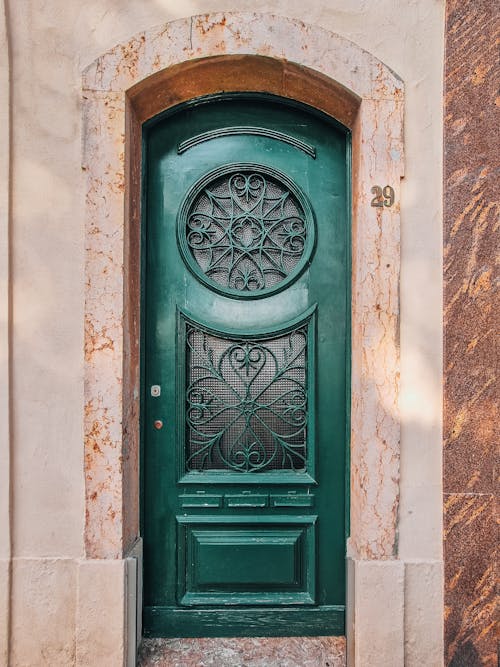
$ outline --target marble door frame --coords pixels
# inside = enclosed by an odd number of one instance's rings
[[[348,542],[348,628],[356,628],[349,638],[350,661],[358,660],[381,641],[396,666],[404,663],[404,565],[397,557],[397,526],[399,491],[400,423],[398,407],[399,365],[400,182],[403,175],[403,83],[388,67],[352,42],[318,27],[283,17],[250,13],[220,13],[182,19],[143,32],[103,54],[84,71],[82,85],[83,109],[83,148],[82,167],[86,182],[85,416],[86,558],[97,561],[120,560],[136,547],[139,534],[139,462],[140,149],[142,123],[168,107],[204,94],[241,90],[273,93],[309,104],[328,113],[351,129],[353,138],[352,279],[352,354],[350,536]],[[370,206],[373,184],[391,184],[395,191],[395,206],[380,208]],[[380,589],[379,612],[375,612],[362,593],[373,585]]]

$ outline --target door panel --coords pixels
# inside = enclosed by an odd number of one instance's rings
[[[145,550],[144,627],[150,636],[328,634],[343,632],[345,531],[345,460],[347,424],[348,260],[348,134],[323,116],[273,97],[228,95],[183,106],[145,127],[144,154],[144,285],[142,522]]]
[[[260,483],[267,480],[277,484],[313,482],[314,466],[315,400],[315,307],[278,331],[260,333],[256,329],[250,335],[246,332],[214,331],[194,322],[181,312],[178,318],[178,339],[179,381],[178,385],[179,443],[180,476],[184,483],[207,483],[232,484],[242,482],[241,473],[260,473],[255,479]],[[245,483],[251,483],[252,477],[245,477]]]
[[[179,527],[178,570],[179,578],[180,604],[187,605],[229,604],[234,605],[314,604],[314,529],[315,517],[244,517],[238,518],[210,516],[206,517],[178,517]]]

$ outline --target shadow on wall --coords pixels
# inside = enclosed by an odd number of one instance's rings
[[[472,642],[469,640],[463,644],[459,645],[456,649],[454,654],[448,664],[448,667],[479,667],[484,664],[480,658],[480,657]]]

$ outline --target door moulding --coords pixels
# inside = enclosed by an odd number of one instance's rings
[[[355,560],[385,561],[397,559],[397,519],[399,491],[400,428],[398,410],[399,376],[399,286],[400,180],[403,175],[403,83],[389,68],[360,47],[338,35],[290,18],[252,13],[220,13],[187,18],[144,31],[100,56],[83,72],[83,162],[86,198],[85,406],[86,557],[96,559],[121,559],[135,541],[139,531],[139,364],[141,123],[174,105],[202,95],[232,91],[265,92],[300,101],[331,115],[352,130],[352,355],[350,531],[348,554]],[[393,206],[373,207],[371,187],[390,185],[395,191]]]

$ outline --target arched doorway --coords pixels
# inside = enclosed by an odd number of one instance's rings
[[[399,179],[402,174],[402,84],[388,68],[360,48],[337,35],[286,18],[266,16],[266,24],[274,26],[269,38],[263,42],[258,15],[227,14],[189,18],[142,34],[99,58],[84,73],[84,168],[87,180],[86,347],[85,393],[86,409],[85,477],[86,481],[86,556],[95,559],[119,559],[129,554],[139,535],[139,363],[141,124],[163,111],[194,98],[223,91],[267,93],[302,102],[330,115],[352,130],[352,372],[350,474],[351,478],[349,554],[353,577],[362,566],[364,583],[378,580],[380,568],[398,573],[387,596],[402,595],[400,572],[402,565],[397,559],[396,528],[399,485],[399,458],[398,383]],[[394,186],[396,205],[382,210],[370,207],[372,185],[383,182]],[[363,607],[349,600],[354,584],[348,584],[348,629],[356,614],[356,630],[366,627]],[[373,629],[373,616],[366,616],[366,623]]]
[[[281,97],[243,93],[198,98],[148,122],[144,133],[143,289],[143,451],[144,629],[149,636],[314,635],[344,634],[345,586],[345,466],[348,434],[350,273],[350,132],[325,115]]]

